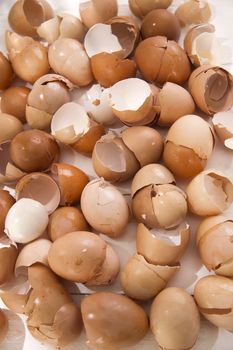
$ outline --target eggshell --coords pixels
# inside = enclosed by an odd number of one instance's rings
[[[85,218],[80,209],[75,207],[63,207],[56,209],[53,214],[49,217],[48,234],[51,240],[54,241],[68,233],[78,231],[87,231],[89,230],[89,226],[85,219]]]
[[[0,90],[4,90],[8,88],[10,85],[13,79],[14,73],[11,64],[8,59],[4,56],[2,52],[0,52],[0,68],[1,72],[0,83]]]
[[[21,122],[15,117],[9,114],[3,113],[0,112],[0,122],[1,126],[0,133],[0,143],[13,139],[15,136],[23,130],[23,126]]]
[[[45,0],[24,0],[23,6],[23,10],[26,18],[29,23],[34,27],[38,27],[40,24],[49,19],[53,17],[54,14],[51,5]]]
[[[137,225],[136,242],[137,250],[138,254],[142,255],[148,263],[156,265],[173,265],[178,263],[181,257],[184,253],[188,245],[190,236],[190,228],[187,223],[183,223],[175,229],[169,231],[161,229],[149,229],[143,224],[141,223]]]
[[[102,179],[95,179],[88,184],[84,189],[81,198],[81,208],[86,219],[89,224],[97,231],[113,238],[115,238],[123,234],[125,230],[129,220],[129,210],[128,205],[124,197],[118,189]]]
[[[27,101],[28,96],[31,90],[29,88],[22,86],[16,86],[8,89],[3,93],[1,100],[1,111],[8,114],[12,115],[18,119],[23,123],[27,122],[26,121],[25,116],[25,112]]]
[[[132,177],[136,173],[140,166],[135,156],[126,146],[122,139],[113,133],[109,133],[101,138],[96,144],[93,151],[92,158],[92,162],[94,169],[98,176],[102,177],[106,180],[113,182],[121,182],[126,180]]]
[[[180,288],[176,288],[168,288],[164,290],[157,296],[152,304],[150,314],[150,319],[151,329],[160,347],[167,350],[172,349],[176,350],[183,349],[189,349],[195,344],[200,330],[200,318],[198,310],[192,297],[184,290]]]
[[[116,0],[106,0],[105,3],[101,2],[97,0],[92,0],[84,3],[80,3],[79,7],[79,11],[82,22],[84,23],[86,27],[90,28],[91,27],[97,23],[103,23],[107,21],[113,17],[117,15],[118,9],[118,5]]]
[[[169,184],[175,184],[175,179],[172,173],[164,166],[160,164],[149,164],[140,169],[136,174],[133,179],[131,186],[131,196],[133,197],[136,193],[136,192],[144,187],[154,184],[156,185]]]
[[[52,214],[58,206],[60,202],[61,197],[59,188],[55,181],[48,175],[43,173],[32,173],[27,175],[26,175],[18,181],[15,189],[16,191],[16,199],[18,200],[22,198],[30,198],[35,200],[39,202],[47,208],[48,214]]]
[[[7,334],[8,330],[8,320],[4,312],[0,309],[0,343],[3,342]]]
[[[48,216],[46,208],[40,203],[36,201],[31,199],[23,198],[15,203],[8,212],[5,223],[5,232],[10,239],[15,242],[20,243],[27,243],[37,238],[42,235],[46,228],[48,224]]]
[[[21,35],[32,36],[36,36],[36,30],[28,21],[25,15],[23,7],[24,3],[24,0],[17,0],[9,10],[8,19],[9,24],[13,30],[15,32]]]
[[[4,230],[5,222],[6,217],[9,210],[14,204],[15,203],[15,199],[11,196],[9,192],[4,190],[0,189],[0,235],[3,234]]]
[[[182,27],[187,25],[194,24],[207,23],[209,20],[211,16],[211,10],[209,5],[207,1],[199,0],[189,0],[183,3],[176,9],[175,14],[178,18]]]
[[[165,9],[171,5],[172,1],[173,0],[159,0],[153,1],[155,0],[149,0],[145,2],[145,0],[129,0],[129,6],[134,15],[139,17],[143,17],[153,10],[158,9]]]
[[[10,155],[13,162],[17,166],[22,170],[27,172],[44,171],[49,169],[52,163],[58,159],[60,151],[58,145],[53,137],[45,132],[39,130],[33,129],[35,130],[26,130],[22,132],[15,136],[11,143],[10,150]]]
[[[186,190],[188,201],[190,211],[196,215],[205,216],[221,214],[222,213],[229,208],[233,201],[233,184],[229,178],[228,178],[222,173],[216,170],[209,169],[200,173],[191,181]]]
[[[6,282],[10,281],[13,276],[15,264],[18,254],[18,252],[17,245],[12,241],[4,234],[2,233],[0,236],[0,286],[5,284]]]
[[[52,244],[52,242],[46,239],[38,239],[24,246],[22,250],[20,252],[16,261],[14,270],[15,272],[15,276],[17,277],[21,275],[27,275],[27,268],[32,265],[38,263],[42,264],[46,266],[49,266],[48,261],[48,252]]]
[[[233,114],[230,110],[229,112],[221,112],[217,113],[213,116],[212,121],[215,133],[216,133],[220,141],[221,142],[222,142],[225,147],[231,150],[233,149],[233,130],[232,126]]]
[[[52,172],[52,176],[57,183],[60,189],[61,194],[61,198],[60,205],[71,205],[78,202],[80,200],[82,192],[84,188],[87,184],[89,180],[88,176],[80,169],[74,166],[68,164],[60,163],[54,163],[51,170]]]
[[[107,244],[100,238],[97,235],[90,232],[80,231],[69,233],[57,239],[52,245],[49,251],[48,258],[49,264],[52,270],[59,276],[71,281],[82,283],[85,283],[93,278],[101,269],[106,257],[106,252]]]
[[[101,137],[105,135],[105,129],[103,125],[92,122],[90,128],[79,140],[75,142],[72,146],[73,149],[78,152],[86,155],[91,156],[92,153],[96,144],[101,138]]]
[[[163,148],[163,140],[159,132],[149,127],[145,126],[134,126],[124,130],[121,134],[122,139],[125,144],[134,154],[136,158],[139,162],[141,167],[142,167],[148,164],[157,162],[160,158]],[[139,145],[138,139],[140,139],[140,143]]]
[[[233,281],[228,278],[220,276],[205,276],[198,281],[195,287],[194,294],[195,300],[202,315],[210,322],[219,328],[223,328],[229,331],[233,332],[233,314],[232,310],[233,302]]]
[[[11,141],[7,141],[1,144],[0,145],[0,156],[1,160],[0,167],[0,184],[13,184],[23,176],[24,176],[24,172],[23,172],[15,166],[14,166],[10,156],[10,151]]]
[[[131,345],[133,345],[140,341],[146,334],[148,329],[148,321],[147,316],[143,308],[135,303],[135,302],[124,296],[108,292],[99,292],[85,297],[81,303],[81,311],[85,328],[90,346],[99,349],[107,350],[112,349],[121,349]]]

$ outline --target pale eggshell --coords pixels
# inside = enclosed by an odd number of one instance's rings
[[[4,340],[7,334],[8,330],[8,320],[4,312],[0,309],[0,342],[1,344]]]
[[[156,265],[173,265],[178,263],[181,257],[184,253],[188,245],[190,236],[190,228],[187,223],[183,223],[179,226],[173,230],[153,229],[148,229],[144,224],[140,223],[137,227],[136,240],[137,252],[145,258],[148,263]]]
[[[144,0],[129,0],[129,6],[134,15],[142,18],[146,15],[153,10],[158,9],[164,9],[168,8],[171,5],[172,1],[173,0],[155,0],[157,1],[151,0],[146,1]]]
[[[207,23],[209,20],[211,16],[211,10],[207,0],[189,0],[183,3],[176,9],[175,14],[178,18],[182,27],[187,25],[194,24]]]
[[[24,3],[24,0],[17,0],[9,10],[8,19],[9,24],[13,30],[15,32],[21,35],[32,36],[36,36],[36,30],[28,21],[25,15],[23,7]]]
[[[27,243],[37,238],[43,234],[48,224],[48,214],[46,208],[40,203],[36,201],[31,199],[23,198],[15,203],[10,209],[7,215],[5,223],[5,232],[10,239],[15,242],[20,243]]]
[[[221,142],[222,142],[225,147],[231,150],[233,150],[233,129],[232,125],[233,117],[233,112],[229,111],[230,112],[221,112],[217,113],[213,116],[212,121],[215,133],[216,133],[220,141]]]
[[[12,115],[0,112],[0,122],[1,126],[0,133],[0,144],[4,142],[12,139],[19,133],[23,130],[23,126],[19,119]]]
[[[0,145],[0,156],[1,160],[0,167],[0,184],[11,184],[17,182],[25,173],[23,172],[13,164],[10,154],[11,141],[8,141],[1,144]]]
[[[107,0],[103,3],[102,1],[94,0],[90,0],[92,1],[87,1],[84,3],[80,3],[79,7],[79,11],[81,19],[85,26],[89,28],[98,23],[104,23],[113,17],[117,15],[118,9],[118,7],[117,0]]]
[[[18,255],[18,250],[17,245],[4,234],[2,234],[4,233],[0,234],[0,286],[5,284],[6,282],[10,281],[13,276],[14,272],[15,263]]]
[[[129,208],[125,198],[118,189],[102,179],[95,179],[88,184],[84,189],[82,193],[81,200],[81,208],[86,219],[89,224],[97,231],[113,238],[115,238],[123,234],[125,230],[129,220]]]
[[[229,208],[233,201],[233,184],[229,178],[219,171],[209,169],[198,174],[189,184],[186,190],[187,195],[188,199],[189,208],[191,212],[197,215],[204,216],[217,215],[222,213]]]
[[[192,348],[198,338],[200,327],[200,316],[194,300],[186,291],[180,288],[171,287],[164,290],[155,298],[152,304],[150,312],[150,321],[151,329],[159,346],[165,350],[172,349],[176,350]]]
[[[85,297],[81,303],[81,311],[87,336],[90,346],[98,350],[121,349],[138,343],[146,334],[148,330],[148,318],[143,308],[130,299],[125,296],[108,292],[100,292]]]

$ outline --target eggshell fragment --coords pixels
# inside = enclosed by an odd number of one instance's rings
[[[135,254],[129,261],[123,269],[121,276],[121,282],[123,289],[128,296],[135,299],[142,300],[148,300],[152,298],[165,288],[168,281],[178,271],[180,267],[179,265],[170,267],[171,266],[161,266],[159,267],[155,265],[149,264],[142,255]],[[164,278],[163,274],[160,275],[160,270],[165,270],[166,278]]]
[[[103,3],[104,2],[96,0],[93,0],[89,1],[85,1],[84,3],[80,3],[79,8],[80,16],[82,21],[85,25],[85,26],[89,28],[98,23],[103,23],[107,21],[113,17],[117,15],[118,7],[117,1],[115,0],[107,0]]]
[[[21,122],[15,117],[9,114],[3,113],[0,112],[0,122],[1,126],[0,133],[0,144],[4,142],[12,139],[19,133],[23,130],[23,126]]]
[[[34,200],[26,198],[23,198],[18,201],[12,206],[8,212],[5,223],[5,232],[10,239],[15,242],[24,244],[32,241],[42,235],[46,228],[48,224],[48,214],[46,208],[40,203]]]
[[[135,57],[136,63],[144,79],[150,82],[154,82],[162,84],[168,81],[178,84],[183,84],[189,77],[191,73],[190,64],[189,60],[184,50],[174,41],[170,41],[164,36],[154,36],[156,37],[151,37],[144,40],[139,44],[135,52]]]
[[[112,107],[113,113],[124,123],[130,125],[145,125],[151,123],[155,118],[155,112],[153,109],[153,96],[152,91],[149,84],[142,80],[137,78],[131,78],[120,81],[114,85],[109,89]]]
[[[9,192],[2,189],[0,189],[0,235],[3,234],[4,230],[5,222],[6,217],[9,210],[14,204],[15,203],[15,199],[11,196]]]
[[[169,130],[165,140],[165,144],[163,158],[165,165],[176,175],[180,177],[189,177],[194,176],[203,170],[213,150],[214,144],[214,138],[212,130],[208,123],[198,116],[194,115],[187,115],[180,118],[173,124]]]
[[[219,139],[224,145],[227,149],[233,150],[233,128],[232,124],[233,118],[233,112],[229,111],[230,112],[221,112],[217,113],[213,116],[212,121],[214,128],[215,131]]]
[[[148,263],[156,265],[168,265],[172,266],[178,263],[181,257],[184,253],[188,245],[190,236],[190,226],[186,223],[182,223],[176,228],[172,230],[154,229],[148,229],[144,224],[140,223],[137,227],[136,240],[137,251],[139,255],[142,255]]]
[[[0,184],[11,184],[16,182],[25,174],[21,170],[14,165],[10,156],[10,149],[11,143],[12,142],[8,141],[1,144],[0,145],[0,156],[1,160],[0,167]]]
[[[101,137],[105,135],[105,129],[103,125],[99,124],[96,123],[92,121],[89,130],[77,141],[73,144],[72,143],[72,148],[76,151],[85,155],[91,156],[92,153],[96,144],[101,138]]]
[[[149,1],[141,0],[129,0],[129,6],[134,15],[142,18],[143,17],[153,10],[158,9],[165,9],[171,5],[172,1],[173,0],[147,0]]]
[[[51,124],[51,131],[53,136],[58,140],[63,143],[68,144],[73,144],[77,141],[86,133],[87,133],[90,127],[90,120],[84,108],[80,105],[76,103],[72,102],[68,102],[60,107],[53,116]]]
[[[200,216],[217,215],[222,213],[229,208],[233,201],[233,184],[230,179],[225,176],[224,174],[218,171],[209,169],[200,173],[191,181],[186,190],[188,201],[190,211],[195,214]]]
[[[232,309],[233,303],[233,281],[228,278],[220,276],[205,276],[198,281],[195,287],[194,294],[195,300],[201,313],[206,319],[217,327],[225,329],[232,332],[233,330],[233,313]]]
[[[87,184],[89,180],[88,176],[80,169],[74,166],[68,164],[60,163],[54,163],[51,170],[52,176],[57,183],[59,187],[61,193],[61,197],[60,204],[63,205],[71,205],[78,202],[80,200],[82,192],[84,188]]]
[[[17,166],[22,170],[26,172],[46,171],[51,167],[52,163],[58,159],[60,153],[58,145],[53,137],[45,132],[39,130],[33,129],[35,130],[26,130],[22,132],[15,136],[11,143],[10,148],[10,155],[13,162]]]
[[[48,175],[43,173],[32,173],[25,176],[19,180],[16,186],[16,200],[23,198],[30,198],[35,200],[39,202],[44,205],[47,210],[49,214],[53,213],[58,206],[60,202],[61,197],[59,188],[55,181]]]
[[[8,320],[6,316],[2,310],[0,308],[0,343],[3,342],[7,334],[8,330]]]
[[[178,18],[182,27],[186,26],[187,25],[194,24],[207,23],[209,20],[211,16],[211,10],[208,1],[202,0],[187,0],[179,6],[176,10],[175,14]]]
[[[48,55],[51,68],[57,73],[65,77],[71,81],[74,85],[79,86],[86,86],[92,82],[93,78],[91,70],[90,61],[88,57],[82,44],[77,41],[78,40],[67,38],[58,38],[49,48]]]
[[[227,71],[221,67],[205,64],[195,69],[192,73],[189,79],[188,84],[189,90],[195,102],[200,109],[207,114],[211,115],[218,112],[225,111],[229,110],[233,105],[233,93],[232,95],[233,87],[233,82],[231,74]]]
[[[152,304],[150,315],[150,319],[151,329],[159,346],[165,350],[172,349],[176,350],[183,349],[188,349],[192,348],[196,341],[200,330],[200,318],[198,310],[192,297],[184,290],[180,288],[176,288],[168,288],[164,290],[157,296]]]
[[[13,71],[11,64],[8,59],[4,56],[2,52],[0,52],[0,69],[1,73],[0,80],[0,90],[4,90],[8,88],[10,85],[13,79],[14,74]]]
[[[24,0],[23,4],[23,8],[24,14],[27,20],[33,27],[37,27],[42,23],[53,17],[54,14],[51,5],[45,0]]]
[[[56,209],[53,214],[49,217],[48,234],[51,240],[54,241],[68,233],[78,231],[88,231],[90,227],[89,226],[84,216],[79,208],[73,207],[62,207],[57,209]]]
[[[97,231],[113,238],[115,238],[123,234],[125,230],[129,220],[129,209],[126,200],[118,189],[102,179],[96,179],[87,184],[82,193],[81,200],[81,208],[86,219],[89,224]]]
[[[17,0],[9,10],[8,19],[9,24],[13,30],[15,32],[21,35],[30,36],[36,36],[36,30],[28,21],[25,15],[24,8],[23,9],[24,1],[26,0]]]
[[[69,233],[57,239],[52,245],[49,251],[48,258],[49,264],[52,270],[59,276],[71,281],[82,283],[85,283],[92,279],[101,269],[106,257],[106,251],[107,245],[105,241],[104,241],[95,234],[90,232],[80,231]]]
[[[13,276],[14,270],[15,265],[18,254],[18,251],[17,246],[12,240],[8,238],[5,234],[1,233],[0,236],[0,286],[5,284],[6,282],[10,281]]]
[[[16,86],[8,89],[3,93],[1,100],[1,111],[8,114],[12,115],[18,119],[23,123],[26,123],[25,112],[27,101],[28,96],[31,90],[29,88],[22,86]]]
[[[27,268],[32,265],[38,263],[45,265],[45,266],[49,266],[48,261],[48,252],[52,244],[49,240],[45,239],[38,239],[24,246],[22,250],[20,252],[16,261],[15,267],[14,272],[15,270],[15,276],[17,277],[21,275],[27,275]]]
[[[85,328],[90,346],[94,347],[96,349],[101,349],[105,350],[114,349],[121,349],[135,344],[141,340],[146,335],[148,328],[148,320],[145,312],[142,307],[136,304],[135,302],[124,296],[108,292],[101,292],[85,297],[81,303],[81,311]]]

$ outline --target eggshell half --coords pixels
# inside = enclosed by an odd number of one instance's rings
[[[92,0],[84,3],[80,3],[79,8],[80,16],[82,21],[85,25],[85,26],[89,28],[96,24],[97,23],[104,23],[113,17],[117,15],[118,9],[118,7],[117,0],[106,0],[104,4],[101,0],[101,2],[97,0]]]
[[[16,244],[4,234],[2,233],[0,236],[0,286],[5,284],[6,282],[10,281],[13,276],[14,272],[15,263],[18,255],[18,249]]]
[[[217,113],[213,116],[212,121],[214,128],[215,131],[221,143],[222,142],[223,143],[225,147],[231,150],[233,150],[233,128],[232,124],[233,118],[233,114],[230,110],[229,112],[221,112]]]
[[[0,309],[0,343],[3,342],[7,334],[8,330],[8,320],[4,312]]]
[[[209,20],[211,16],[211,10],[208,1],[202,0],[189,0],[183,3],[176,9],[175,14],[178,18],[182,27],[188,25],[194,24],[207,23]]]
[[[13,139],[15,136],[23,130],[23,126],[19,119],[9,114],[3,113],[0,112],[0,122],[1,126],[0,133],[0,143]]]

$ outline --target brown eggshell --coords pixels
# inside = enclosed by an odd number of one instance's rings
[[[52,244],[52,242],[46,239],[38,239],[24,246],[22,250],[20,252],[16,261],[15,266],[15,276],[17,277],[21,275],[27,275],[27,268],[32,265],[36,263],[40,263],[46,266],[49,266],[48,261],[48,252]]]
[[[51,269],[59,276],[71,281],[85,283],[94,277],[101,269],[106,257],[106,252],[107,244],[95,234],[83,231],[79,231],[75,232],[69,233],[57,239],[50,248],[48,258]]]
[[[132,182],[131,189],[131,196],[133,197],[136,193],[136,192],[144,187],[154,184],[156,185],[169,184],[175,184],[175,179],[172,173],[164,166],[160,164],[149,164],[140,169],[134,177]]]
[[[233,313],[232,309],[233,305],[233,281],[228,278],[220,276],[205,276],[198,281],[195,287],[194,294],[195,300],[201,313],[206,319],[219,328],[223,328],[227,330],[232,332],[233,330],[232,322],[233,318]]]
[[[33,129],[35,130],[27,130],[22,132],[15,136],[11,143],[10,149],[10,153],[12,161],[22,170],[28,172],[43,171],[48,170],[52,163],[58,159],[60,151],[58,145],[53,137],[45,132],[39,130]]]
[[[8,114],[12,115],[19,119],[22,123],[26,123],[25,113],[28,95],[29,94],[31,90],[29,88],[21,86],[16,86],[8,89],[3,93],[1,100],[1,111]]]
[[[209,20],[211,16],[211,10],[209,5],[207,1],[197,0],[188,0],[180,5],[176,10],[175,13],[180,22],[181,26],[185,26],[187,25],[194,24],[207,23]]]
[[[134,154],[136,158],[139,162],[141,167],[142,167],[148,164],[157,162],[160,158],[163,148],[163,140],[161,136],[158,131],[149,127],[143,126],[134,126],[124,130],[121,134],[122,139],[125,144]],[[138,138],[141,140],[139,145]]]
[[[94,24],[99,23],[104,23],[113,17],[117,15],[118,7],[117,1],[115,0],[106,0],[105,3],[101,2],[97,0],[92,0],[85,3],[80,3],[79,8],[80,16],[82,21],[85,25],[85,26],[89,28],[93,26]]]
[[[71,205],[78,202],[80,200],[82,192],[84,188],[87,184],[89,180],[88,176],[80,169],[74,166],[68,164],[60,163],[56,163],[52,165],[51,173],[52,171],[52,176],[57,183],[60,189],[61,194],[61,198],[60,205]]]
[[[76,151],[83,154],[87,155],[91,155],[94,149],[95,145],[101,138],[101,137],[105,135],[105,128],[103,125],[99,124],[95,124],[93,123],[88,132],[83,135],[79,140],[72,145],[72,148]]]
[[[152,305],[150,313],[150,319],[151,329],[160,347],[167,350],[172,349],[176,350],[192,348],[196,341],[200,330],[200,318],[198,310],[192,297],[184,290],[180,288],[176,288],[168,288],[162,291],[155,299]]]
[[[88,231],[90,227],[89,226],[84,216],[79,208],[73,207],[62,207],[57,209],[56,209],[49,219],[48,230],[48,234],[51,240],[54,241],[68,233],[78,231]]]
[[[7,214],[9,210],[13,205],[15,203],[15,199],[8,193],[10,192],[0,189],[0,235],[3,234],[5,225],[5,221]]]
[[[211,216],[206,218],[198,225],[196,235],[196,244],[198,245],[200,241],[207,231],[211,229],[215,226],[224,222],[228,220],[227,219],[225,216],[221,215],[216,215],[218,216]]]
[[[233,129],[232,122],[233,114],[230,110],[229,112],[220,112],[215,114],[212,119],[214,130],[221,143],[228,149],[232,150],[233,148]]]
[[[81,208],[86,219],[89,224],[97,231],[113,238],[116,238],[124,233],[129,220],[129,209],[126,200],[119,190],[115,187],[102,179],[95,179],[88,184],[83,191],[81,198]]]
[[[189,77],[191,72],[189,60],[185,52],[176,42],[167,40],[167,38],[163,36],[158,36],[154,37],[151,37],[144,40],[139,44],[136,50],[135,55],[136,63],[144,79],[150,82],[156,82],[162,84],[168,81],[179,84],[183,84]]]
[[[163,36],[167,37],[168,40],[173,40],[178,41],[180,34],[180,25],[178,20],[176,16],[171,12],[165,9],[155,9],[147,14],[143,19],[141,28],[141,32],[143,39],[145,39],[149,37],[158,36]]]
[[[0,309],[0,343],[3,342],[7,334],[8,330],[8,320],[4,312]]]
[[[0,52],[0,69],[1,73],[0,82],[0,90],[4,90],[8,88],[10,85],[13,79],[14,73],[11,64],[8,59],[4,56],[2,52]]]
[[[36,36],[36,30],[28,21],[25,15],[23,7],[24,3],[24,0],[17,0],[10,9],[8,16],[8,20],[9,24],[13,30],[15,32],[21,35],[32,36]]]
[[[135,16],[143,18],[146,15],[153,10],[158,9],[165,9],[171,5],[172,1],[173,0],[156,0],[158,1],[150,0],[147,1],[143,0],[129,0],[129,6],[131,10]]]
[[[1,126],[0,133],[0,144],[4,142],[12,139],[19,133],[23,130],[23,126],[21,122],[15,117],[9,114],[3,113],[0,112],[0,122]]]
[[[26,294],[16,294],[11,292],[7,292],[5,291],[1,292],[1,298],[3,302],[7,307],[9,309],[13,312],[22,314],[24,313],[24,309],[31,291],[30,289],[29,292]]]
[[[229,208],[233,200],[233,184],[229,178],[228,178],[222,173],[218,171],[209,169],[200,173],[191,181],[186,190],[187,195],[188,199],[189,208],[191,212],[197,215],[204,216],[217,215],[222,213]]]
[[[182,224],[178,227],[172,231],[156,230],[152,230],[147,228],[144,224],[140,223],[137,227],[136,242],[137,250],[138,254],[142,255],[150,264],[165,265],[173,265],[178,263],[181,257],[184,253],[188,245],[190,236],[190,228],[188,224]],[[175,243],[173,242],[172,238],[174,239]]]
[[[11,141],[7,141],[1,144],[0,145],[0,156],[1,160],[0,165],[0,184],[13,184],[19,180],[25,173],[15,166],[14,166],[10,156],[10,151]]]
[[[81,303],[81,311],[85,328],[90,345],[97,349],[109,350],[110,349],[121,349],[131,345],[133,345],[140,341],[146,334],[148,329],[148,320],[145,312],[143,308],[125,296],[107,292],[101,292],[85,297]],[[103,339],[100,343],[99,339]]]
[[[0,237],[0,286],[3,285],[10,280],[13,276],[15,264],[18,254],[18,250],[16,244],[9,239],[5,234],[1,234]]]
[[[23,6],[23,10],[26,18],[29,23],[34,27],[37,27],[42,23],[53,17],[54,14],[51,5],[45,0],[24,0]]]
[[[50,127],[52,119],[52,115],[43,111],[41,111],[37,109],[27,105],[26,108],[26,118],[27,122],[31,129],[46,130],[48,130]]]
[[[132,78],[136,76],[136,65],[134,61],[126,59],[122,59],[117,55],[113,53],[111,54],[105,52],[98,54],[91,57],[91,66],[93,74],[95,78],[99,84],[106,88],[111,86],[120,81],[128,78]]]

